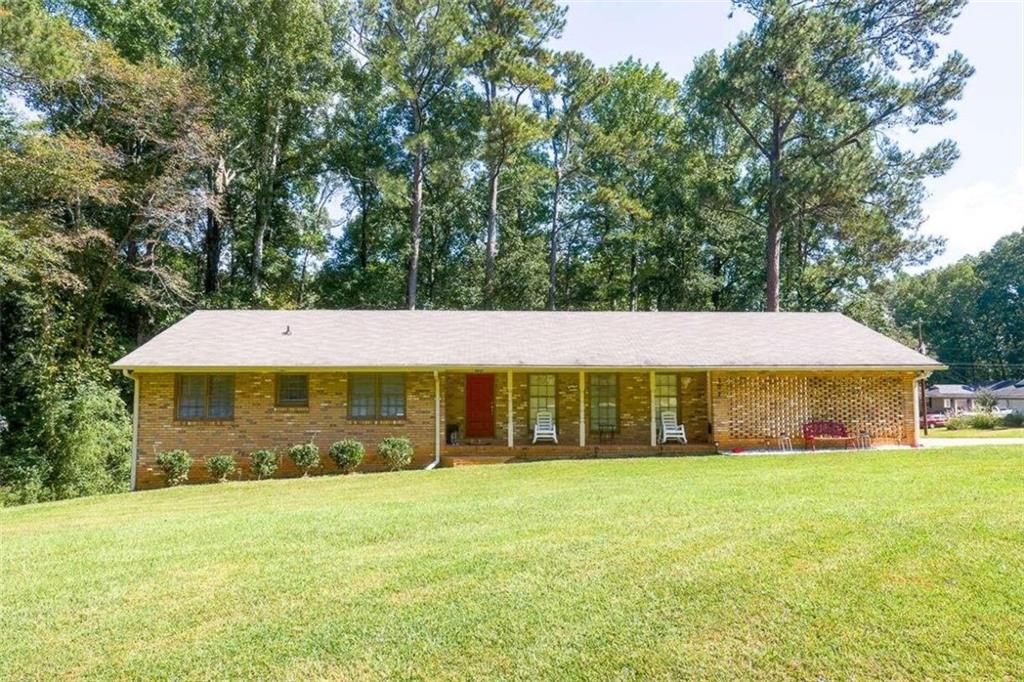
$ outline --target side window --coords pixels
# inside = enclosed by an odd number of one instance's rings
[[[405,376],[401,374],[384,374],[379,376],[380,411],[379,416],[385,418],[400,418],[406,415],[405,395]]]
[[[349,373],[349,404],[348,417],[354,419],[398,419],[406,417],[406,380],[404,374]]]
[[[672,412],[678,416],[678,376],[675,374],[657,374],[655,378],[655,398],[656,416],[659,421],[663,412]]]
[[[556,403],[556,377],[552,374],[530,374],[529,379],[529,428],[533,430],[536,420],[536,416],[539,411],[548,411],[557,424]]]
[[[177,397],[178,397],[177,416],[179,420],[202,419],[205,415],[206,376],[202,375],[179,375]]]
[[[377,412],[376,401],[375,374],[349,373],[350,394],[349,398],[349,417],[364,419],[373,418]]]
[[[175,412],[177,419],[184,421],[195,420],[227,420],[233,418],[234,393],[234,375],[181,374],[177,376]]]
[[[281,374],[276,377],[276,405],[288,407],[307,407],[309,403],[309,376],[304,374]]]
[[[618,389],[617,374],[590,374],[590,416],[591,420],[590,429],[597,431],[618,431]]]

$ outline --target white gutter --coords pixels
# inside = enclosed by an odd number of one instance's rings
[[[132,435],[131,459],[130,482],[130,490],[135,492],[136,488],[139,435],[139,406],[140,402],[139,389],[139,377],[129,370],[122,370],[124,376],[132,379],[134,384],[133,391]]]
[[[434,436],[434,460],[426,466],[424,470],[431,470],[435,468],[440,464],[441,454],[441,433],[440,435],[441,421],[440,384],[438,370],[433,371],[435,394],[435,413]]]

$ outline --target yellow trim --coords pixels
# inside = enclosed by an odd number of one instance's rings
[[[111,365],[112,369],[146,373],[259,373],[282,372],[389,372],[404,373],[437,371],[470,372],[490,372],[498,370],[521,373],[530,372],[561,372],[584,371],[616,372],[673,371],[805,371],[832,372],[869,371],[933,372],[949,369],[944,365],[847,365],[843,366],[803,365],[763,365],[759,366],[681,365],[594,366],[590,365],[559,366],[527,365],[510,367],[506,365],[421,365],[352,367],[344,366],[166,366],[133,366]]]

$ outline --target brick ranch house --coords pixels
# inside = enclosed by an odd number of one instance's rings
[[[876,443],[917,444],[918,383],[942,365],[841,315],[832,313],[780,313],[349,311],[202,311],[193,313],[112,365],[135,381],[133,488],[153,488],[165,483],[154,458],[163,451],[184,448],[195,458],[190,481],[206,479],[205,457],[233,452],[245,478],[249,451],[265,448],[284,449],[312,439],[324,454],[333,441],[355,437],[367,446],[366,470],[379,469],[374,447],[384,436],[407,436],[415,447],[414,467],[523,459],[699,453],[734,447],[774,447],[783,433],[799,448],[803,423],[832,419]],[[687,444],[659,443],[660,414],[675,411],[688,436]],[[552,413],[559,443],[530,443],[537,412]],[[285,457],[278,475],[297,474]]]

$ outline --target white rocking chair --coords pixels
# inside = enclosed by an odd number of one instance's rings
[[[683,444],[687,444],[687,440],[684,426],[678,423],[676,413],[672,411],[661,412],[661,444],[665,444],[670,439],[674,439]]]
[[[539,411],[536,416],[534,427],[532,444],[536,444],[539,440],[548,440],[558,444],[557,438],[556,427],[551,413],[546,411]]]

